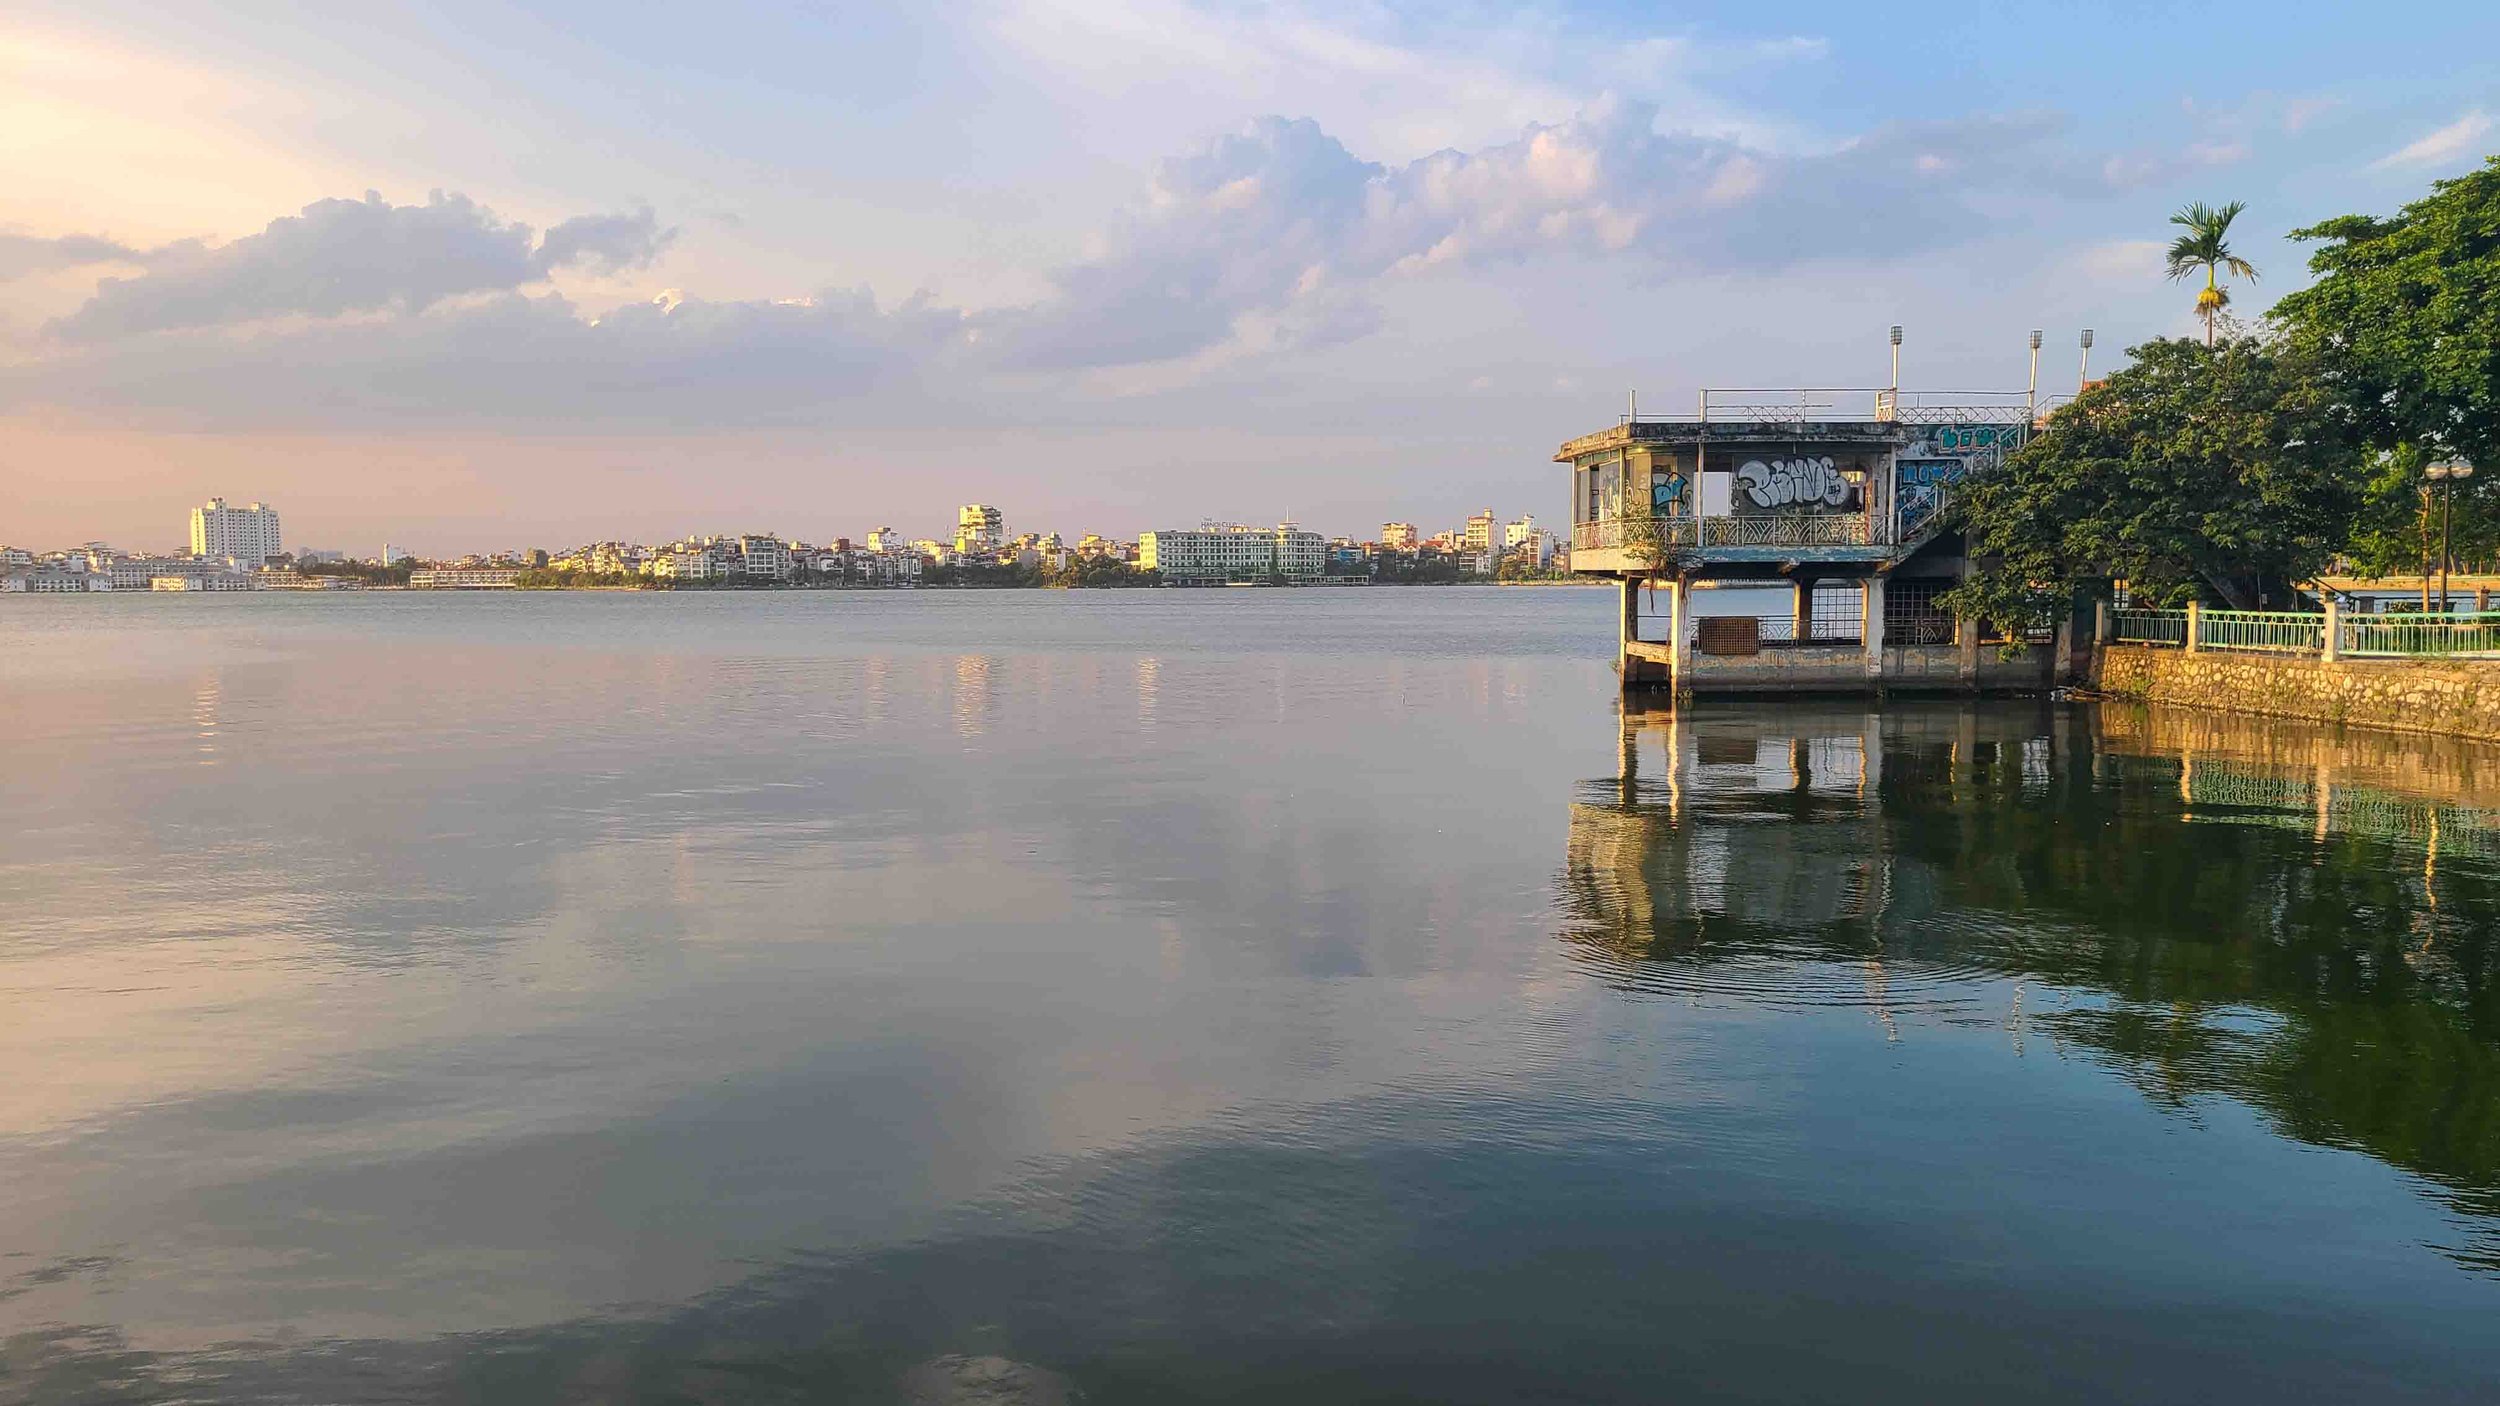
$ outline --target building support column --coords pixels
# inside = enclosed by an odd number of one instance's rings
[[[1619,577],[1619,671],[1622,688],[1629,689],[1640,681],[1639,672],[1642,662],[1630,647],[1638,640],[1638,598],[1639,582],[1633,577]]]
[[[1976,690],[1978,682],[1979,639],[1979,622],[1973,617],[1957,616],[1955,622],[1955,640],[1957,647],[1957,675],[1964,688]]]
[[[2325,600],[2323,627],[2320,651],[2321,662],[2336,662],[2340,659],[2341,606],[2334,597],[2330,596]]]
[[[1801,577],[1794,581],[1793,641],[1796,646],[1804,646],[1812,642],[1812,599],[1815,586],[1813,579]]]
[[[2185,632],[2183,646],[2184,652],[2191,655],[2199,652],[2199,637],[2201,633],[2201,621],[2202,609],[2201,602],[2191,600],[2186,607]]]
[[[1671,581],[1669,588],[1669,625],[1670,683],[1677,696],[1686,692],[1690,646],[1689,582],[1680,575]]]
[[[1885,603],[1886,577],[1873,574],[1862,581],[1862,633],[1865,675],[1880,691],[1885,643]]]

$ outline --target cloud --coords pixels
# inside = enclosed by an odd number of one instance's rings
[[[1785,153],[1730,138],[1661,131],[1655,106],[1607,97],[1564,122],[1526,127],[1515,139],[1388,164],[1362,159],[1313,120],[1264,117],[1159,163],[1141,200],[1107,226],[1090,255],[1049,272],[1044,295],[1020,306],[965,310],[918,296],[884,308],[864,289],[789,300],[714,301],[676,296],[589,316],[564,297],[526,294],[558,269],[609,272],[647,267],[672,239],[650,210],[567,219],[538,238],[460,195],[436,193],[424,205],[325,199],[246,238],[154,256],[144,277],[104,281],[87,304],[55,324],[51,354],[0,376],[0,403],[44,400],[165,414],[195,425],[317,415],[344,422],[573,423],[602,419],[687,426],[846,419],[873,393],[878,414],[919,395],[970,403],[1012,392],[1061,397],[1188,388],[1228,365],[1355,341],[1383,329],[1396,289],[1509,265],[1582,261],[1636,282],[1772,274],[1823,259],[1871,265],[1984,237],[2043,201],[2106,194],[2116,181],[2100,160],[2072,150],[2055,115],[2019,114],[1891,124],[1823,152]]]
[[[2373,169],[2415,168],[2446,165],[2478,152],[2479,143],[2494,127],[2494,118],[2477,108],[2454,121],[2372,162]]]
[[[903,393],[949,367],[969,346],[960,314],[916,300],[883,310],[865,289],[837,289],[794,300],[714,302],[672,294],[587,317],[563,296],[505,293],[441,304],[410,316],[231,329],[195,326],[128,341],[79,346],[36,366],[0,369],[0,407],[11,401],[61,401],[191,426],[320,426],[687,427],[821,420],[831,405],[854,403],[873,392]]]
[[[659,230],[651,213],[584,216],[562,222],[535,243],[529,225],[505,222],[464,196],[436,191],[424,205],[393,205],[369,191],[362,200],[324,199],[270,223],[263,231],[214,246],[191,243],[155,253],[140,278],[102,280],[88,302],[50,327],[55,336],[74,342],[94,342],[157,332],[224,326],[284,317],[324,319],[380,311],[420,312],[449,297],[522,288],[567,267],[606,272],[643,267],[656,258],[675,232]]]
[[[2085,248],[2075,255],[2070,266],[2077,273],[2093,283],[2123,285],[2150,285],[2163,276],[2166,243],[2155,240],[2112,240]]]
[[[73,235],[44,238],[0,232],[0,283],[33,274],[100,264],[144,265],[150,256],[148,252],[99,236]]]
[[[571,217],[546,231],[535,258],[542,273],[577,266],[593,273],[610,274],[640,270],[653,264],[676,236],[675,229],[659,229],[654,212],[646,206],[631,214],[602,214]]]
[[[1469,152],[1447,149],[1396,167],[1362,161],[1311,121],[1266,117],[1159,168],[1149,200],[1107,238],[1101,255],[1058,273],[1056,297],[982,322],[1009,360],[1025,368],[1085,369],[1196,355],[1253,330],[1267,347],[1306,346],[1359,334],[1376,324],[1370,294],[1382,281],[1559,254],[1624,257],[1654,275],[1772,270],[1821,258],[1884,258],[1977,236],[2006,202],[1989,192],[2059,181],[2068,189],[2105,189],[2105,176],[2056,147],[2063,121],[2036,115],[1895,124],[1825,153],[1790,156],[1723,139],[1657,131],[1654,106],[1608,98],[1563,123],[1530,127],[1518,139]]]

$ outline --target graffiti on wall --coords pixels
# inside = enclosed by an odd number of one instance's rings
[[[1830,456],[1744,461],[1734,475],[1753,504],[1760,507],[1809,506],[1840,507],[1849,500],[1853,485],[1835,466]]]
[[[1960,424],[1933,426],[1926,431],[1927,446],[1915,446],[1936,455],[1967,455],[1976,451],[1991,449],[2011,450],[2021,445],[2027,437],[2023,427],[2015,425]]]
[[[1654,473],[1651,482],[1652,515],[1660,518],[1679,515],[1686,487],[1684,477],[1668,473]]]
[[[1905,458],[1897,461],[1898,481],[1905,488],[1941,486],[1959,480],[1966,471],[1967,461],[1959,458],[1940,459],[1932,458],[1917,459]]]

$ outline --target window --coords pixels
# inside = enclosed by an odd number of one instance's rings
[[[1894,579],[1887,584],[1884,605],[1885,643],[1888,647],[1951,644],[1954,639],[1954,622],[1951,613],[1937,604],[1936,598],[1955,583],[1947,580]]]
[[[1814,642],[1848,643],[1859,641],[1862,637],[1863,593],[1857,582],[1817,582],[1813,587],[1810,602],[1810,637]]]

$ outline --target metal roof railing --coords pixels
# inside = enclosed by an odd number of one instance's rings
[[[1908,391],[1895,387],[1706,387],[1699,391],[1695,415],[1625,413],[1619,423],[1739,423],[1896,422],[1908,424],[2029,423],[2069,397],[2009,391],[1951,390]]]

